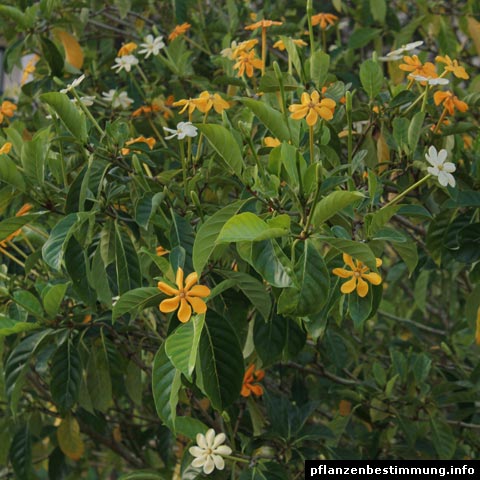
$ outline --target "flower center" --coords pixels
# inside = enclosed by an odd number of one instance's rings
[[[180,289],[179,297],[181,298],[185,298],[186,296],[186,292],[182,289],[181,291]]]
[[[361,272],[359,271],[355,271],[354,274],[354,276],[358,278],[359,277],[361,276]]]
[[[213,452],[214,451],[210,448],[208,448],[207,447],[206,452],[207,455],[211,455]]]
[[[310,102],[308,105],[309,108],[312,109],[316,106],[315,105],[313,102]]]

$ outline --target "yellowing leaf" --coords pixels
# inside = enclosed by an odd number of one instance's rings
[[[468,19],[468,30],[473,41],[478,54],[480,55],[480,22],[476,20],[471,16],[469,16]]]
[[[477,346],[478,345],[480,345],[480,306],[477,311],[476,328],[476,333],[475,338]]]
[[[78,460],[84,455],[84,444],[80,434],[80,428],[76,419],[69,414],[62,421],[57,430],[57,437],[60,449],[68,457],[73,460]]]
[[[379,165],[378,173],[382,173],[387,167],[387,164],[390,160],[390,151],[384,136],[380,133],[377,140],[377,158]]]
[[[78,69],[82,68],[84,60],[84,56],[82,48],[79,43],[72,35],[65,31],[61,30],[56,30],[55,34],[56,36],[62,44],[65,51],[66,60],[69,64]]]

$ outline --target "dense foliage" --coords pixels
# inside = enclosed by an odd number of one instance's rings
[[[365,0],[243,2],[96,0],[18,0],[0,4],[0,25],[7,45],[2,63],[7,74],[20,69],[17,83],[4,90],[0,112],[0,478],[36,479],[155,479],[186,478],[294,479],[303,476],[303,459],[480,459],[480,283],[480,145],[478,107],[480,100],[480,2],[465,2]]]

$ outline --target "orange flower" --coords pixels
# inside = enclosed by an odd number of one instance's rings
[[[136,43],[134,42],[130,42],[125,44],[118,50],[117,57],[120,57],[128,55],[132,52],[138,47]]]
[[[259,69],[263,69],[263,64],[262,59],[256,58],[254,50],[249,52],[243,52],[241,53],[237,62],[233,68],[238,70],[237,76],[242,77],[245,72],[248,77],[253,77],[254,73],[254,68]]]
[[[33,56],[28,62],[23,71],[21,81],[21,85],[24,85],[27,81],[29,77],[36,69],[35,65],[39,59],[40,57],[36,54],[33,55]]]
[[[458,97],[454,95],[452,91],[438,91],[434,93],[434,101],[437,106],[443,103],[444,107],[450,115],[454,115],[455,108],[461,112],[464,112],[468,110],[468,105],[464,102],[458,99]]]
[[[124,144],[128,146],[135,143],[145,143],[149,146],[150,150],[152,150],[156,142],[155,138],[151,137],[149,137],[139,136],[139,137],[131,139]],[[126,155],[130,153],[130,149],[126,148],[122,148],[121,152],[123,154],[121,155]]]
[[[351,270],[343,268],[337,268],[333,269],[333,274],[338,276],[341,278],[346,278],[353,277],[349,280],[341,285],[341,293],[348,294],[352,292],[356,289],[358,295],[363,298],[367,295],[369,289],[367,281],[374,285],[381,285],[382,280],[379,274],[374,272],[369,273],[369,268],[360,261],[357,260],[355,265],[351,256],[344,253],[343,258],[345,264],[350,267]],[[382,260],[376,257],[376,268],[380,267],[382,264]]]
[[[264,377],[265,374],[263,370],[259,370],[255,371],[255,365],[252,363],[245,373],[242,386],[241,393],[242,397],[249,397],[252,393],[257,396],[261,396],[263,393],[263,387],[255,382],[261,381]]]
[[[321,30],[327,29],[328,25],[332,25],[333,26],[338,19],[337,15],[326,13],[320,13],[311,17],[312,26],[320,25]]]
[[[404,64],[399,65],[399,68],[404,71],[410,72],[409,76],[410,75],[416,75],[423,76],[427,78],[435,78],[438,76],[436,72],[435,65],[430,62],[427,62],[423,65],[416,54],[412,56],[404,56],[403,58]]]
[[[281,141],[275,138],[268,136],[263,139],[264,141],[265,146],[268,147],[273,148],[278,146],[281,145]]]
[[[283,40],[279,40],[273,44],[273,48],[275,48],[281,51],[283,51],[287,48],[286,47],[283,41]],[[296,45],[301,47],[309,45],[303,40],[301,39],[292,39],[292,42]]]
[[[132,117],[137,117],[143,114],[147,114],[152,112],[159,111],[161,110],[160,106],[156,104],[151,104],[153,105],[148,105],[142,106],[137,109],[132,113]]]
[[[4,154],[8,154],[10,151],[12,147],[12,143],[10,142],[6,142],[0,149],[0,155]]]
[[[464,67],[460,66],[457,60],[453,60],[446,54],[445,57],[439,56],[436,57],[434,61],[445,64],[444,71],[447,72],[451,72],[458,78],[465,79],[469,79],[469,76],[465,70]]]
[[[186,22],[182,24],[175,26],[174,30],[172,31],[168,37],[168,41],[172,41],[179,36],[185,33],[191,26],[192,25]]]
[[[213,106],[216,112],[220,114],[226,109],[230,108],[229,103],[222,98],[218,93],[211,94],[207,91],[203,91],[196,100],[195,98],[194,101],[198,109],[203,113],[209,112]]]
[[[170,251],[165,249],[165,248],[161,246],[157,246],[159,247],[156,247],[156,255],[159,256],[163,256],[169,253],[170,253]]]
[[[272,26],[278,26],[283,24],[283,22],[268,20],[263,19],[263,20],[257,22],[253,24],[249,25],[245,27],[245,30],[255,30],[259,28],[263,28],[262,29],[271,27]]]
[[[231,59],[234,59],[238,57],[243,52],[248,52],[258,44],[258,39],[250,39],[252,40],[247,40],[242,42],[234,47],[231,54]]]
[[[159,290],[166,294],[174,297],[162,301],[159,306],[159,310],[164,313],[174,312],[179,307],[177,314],[178,319],[183,323],[187,323],[191,316],[192,310],[198,314],[204,314],[207,310],[207,304],[199,297],[208,297],[210,294],[210,289],[202,285],[195,285],[198,281],[198,276],[196,272],[190,273],[185,280],[184,286],[184,274],[183,269],[179,267],[176,276],[176,284],[178,288],[176,289],[163,282],[158,282],[158,286]]]
[[[320,99],[320,94],[315,89],[310,96],[307,92],[304,92],[301,97],[301,104],[289,105],[289,111],[292,112],[291,117],[293,119],[298,120],[306,117],[307,124],[311,127],[315,125],[320,117],[326,120],[332,120],[336,103],[336,102],[329,98]]]
[[[6,237],[3,241],[0,242],[0,246],[4,248],[8,247],[7,246],[6,242],[13,240],[16,237],[21,233],[22,229],[20,228]],[[28,214],[28,213],[33,207],[30,203],[26,203],[18,210],[15,216],[22,216]]]
[[[173,102],[173,106],[177,107],[178,106],[183,106],[183,108],[178,112],[181,114],[185,112],[188,108],[188,113],[191,115],[197,106],[196,99],[189,98],[188,100],[186,99],[182,99],[175,102]]]
[[[17,107],[15,104],[7,100],[3,101],[0,107],[0,123],[2,123],[4,119],[4,117],[13,117],[15,111],[16,111]]]

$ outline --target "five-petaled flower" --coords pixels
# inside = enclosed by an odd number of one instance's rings
[[[281,51],[285,51],[286,47],[283,40],[279,39],[281,40],[279,40],[273,44],[273,48],[275,48]],[[300,47],[306,46],[308,45],[304,40],[300,39],[291,39],[293,43],[294,44]]]
[[[322,30],[325,30],[329,25],[333,26],[338,19],[336,15],[328,13],[319,13],[317,14],[312,16],[311,18],[312,26],[314,26],[319,25]]]
[[[193,138],[193,137],[197,136],[197,127],[193,126],[192,122],[178,122],[176,129],[172,129],[167,127],[163,127],[165,131],[166,131],[172,134],[164,138],[168,140],[173,138],[176,137],[180,140],[184,139],[185,137],[189,137]]]
[[[283,24],[283,22],[277,21],[267,20],[263,19],[263,20],[257,22],[253,24],[245,26],[245,30],[255,30],[259,28],[263,29],[268,28],[272,26],[279,26]]]
[[[131,71],[132,66],[137,65],[139,62],[137,58],[133,55],[126,55],[124,56],[115,58],[115,65],[110,68],[115,69],[116,69],[116,73],[118,73],[122,70],[129,72]]]
[[[248,77],[253,77],[254,73],[254,69],[262,69],[264,64],[262,60],[256,57],[255,50],[245,51],[239,54],[238,59],[233,68],[238,70],[237,76],[242,77],[245,72]]]
[[[207,311],[207,304],[201,299],[210,296],[210,289],[203,285],[195,285],[198,281],[198,276],[196,272],[191,273],[186,277],[184,285],[184,273],[182,268],[178,267],[176,278],[177,290],[164,282],[158,282],[158,286],[159,290],[166,294],[173,297],[162,301],[159,306],[159,310],[164,313],[169,313],[178,309],[177,316],[182,323],[188,322],[192,313],[192,308],[195,313],[202,314]]]
[[[434,78],[438,76],[436,72],[435,66],[432,62],[427,62],[423,64],[416,54],[412,56],[404,56],[403,59],[404,63],[398,66],[402,71],[410,72],[408,76],[419,75],[429,78]]]
[[[291,112],[291,118],[297,120],[306,117],[307,124],[311,127],[315,125],[320,117],[326,120],[332,120],[336,104],[334,100],[327,98],[321,99],[319,92],[314,90],[311,95],[306,92],[303,93],[301,97],[301,104],[290,105],[289,110]]]
[[[262,370],[255,370],[255,365],[252,363],[245,373],[242,386],[241,393],[242,397],[248,397],[252,394],[259,396],[263,395],[263,387],[257,383],[253,382],[260,382],[264,377],[266,373]]]
[[[203,472],[206,474],[210,474],[216,468],[219,470],[223,470],[225,466],[223,456],[229,456],[232,452],[231,448],[225,445],[221,445],[225,442],[227,436],[223,433],[216,435],[214,429],[209,429],[205,435],[199,433],[196,437],[197,445],[189,448],[189,453],[195,458],[192,462],[192,466],[196,468],[203,467]]]
[[[13,103],[7,100],[4,100],[0,106],[0,123],[2,123],[4,119],[4,117],[9,117],[9,118],[13,117],[16,110],[17,110],[17,106]]]
[[[226,109],[229,109],[230,107],[229,103],[222,98],[218,93],[211,94],[207,91],[203,91],[196,100],[195,98],[194,101],[198,109],[203,113],[210,111],[212,106],[216,112],[220,114]]]
[[[443,57],[438,55],[435,59],[436,62],[445,64],[444,71],[447,72],[451,72],[458,78],[465,79],[469,79],[469,76],[465,70],[464,67],[460,66],[457,60],[452,60],[447,54]]]
[[[447,112],[451,115],[455,114],[454,113],[455,109],[459,110],[460,112],[464,112],[468,110],[468,105],[463,101],[459,100],[457,96],[456,96],[450,91],[437,91],[434,95],[434,101],[436,105],[440,105],[442,103]]]
[[[117,57],[121,57],[124,56],[129,55],[138,47],[136,43],[134,42],[129,42],[125,44],[118,50]]]
[[[175,26],[174,30],[169,34],[168,39],[170,41],[172,41],[179,36],[185,33],[191,26],[192,25],[186,22],[182,24]]]
[[[146,59],[151,55],[157,56],[159,54],[160,50],[164,48],[165,44],[162,36],[154,37],[150,34],[144,38],[144,43],[141,43],[140,46],[142,48],[138,53],[146,55],[145,56]]]
[[[432,166],[427,168],[427,171],[432,175],[437,177],[440,185],[444,186],[450,185],[451,187],[455,187],[455,180],[452,174],[456,169],[456,166],[450,162],[446,162],[447,156],[447,150],[443,149],[437,152],[436,148],[434,146],[430,146],[427,154],[425,154],[425,157]]]
[[[368,293],[369,287],[365,279],[373,285],[381,285],[382,280],[379,274],[375,272],[370,272],[370,269],[357,259],[356,264],[350,255],[343,253],[343,262],[351,269],[341,268],[337,268],[333,269],[333,274],[338,276],[341,278],[349,278],[351,279],[341,285],[341,292],[345,294],[349,294],[355,290],[360,297],[365,297]],[[380,258],[376,258],[376,267],[378,268],[382,265],[382,261]]]
[[[130,97],[129,99],[127,92],[123,92],[119,93],[115,89],[111,89],[107,92],[102,92],[103,100],[110,102],[113,108],[120,108],[125,109],[129,108],[133,101]]]

